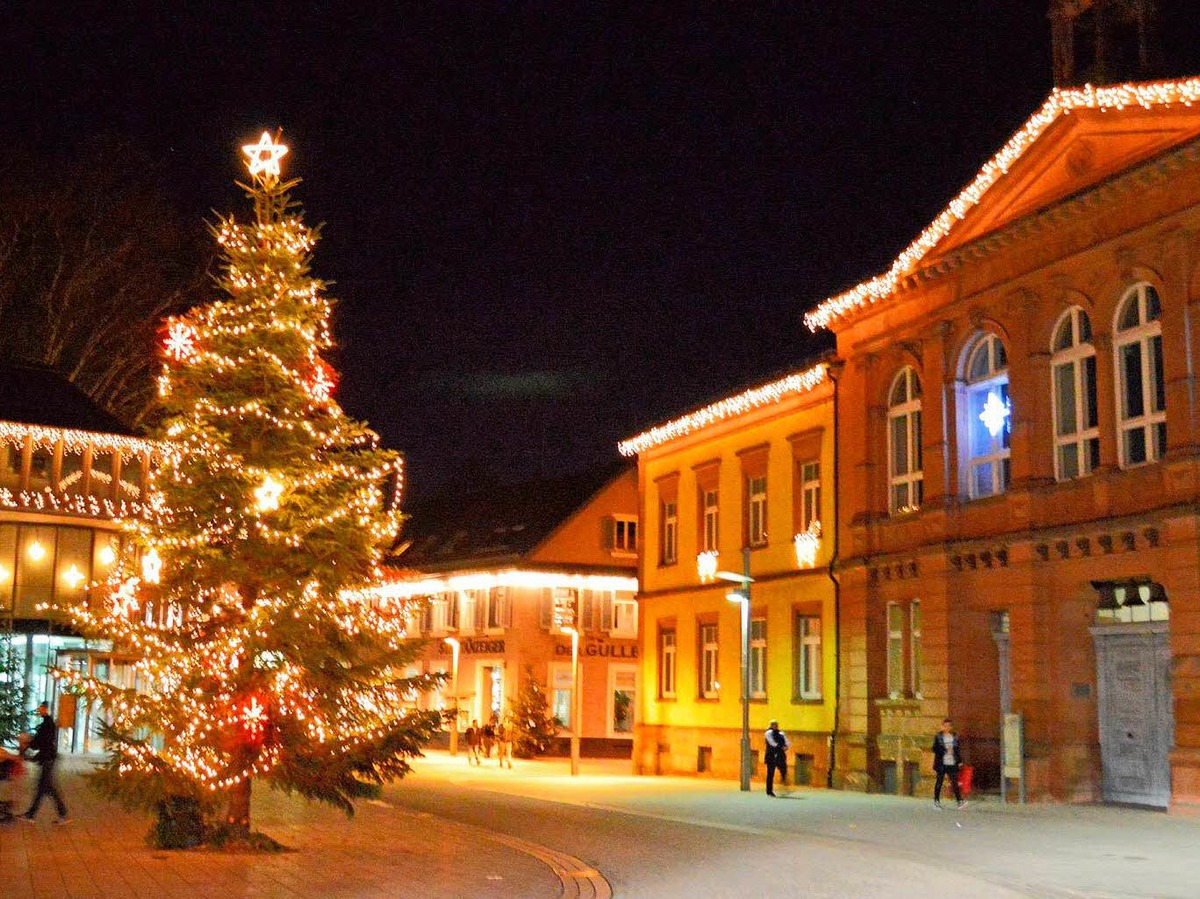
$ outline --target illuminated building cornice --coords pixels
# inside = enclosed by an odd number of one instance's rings
[[[48,491],[15,491],[0,487],[0,509],[11,511],[37,513],[56,513],[90,518],[119,519],[140,518],[145,512],[145,507],[141,503],[112,500],[84,494],[65,494]]]
[[[618,450],[624,456],[635,456],[649,449],[698,431],[707,426],[739,416],[765,406],[778,403],[791,396],[808,393],[826,379],[827,364],[823,362],[803,371],[791,374],[781,379],[744,391],[662,424],[618,444]]]
[[[483,590],[499,587],[539,589],[567,588],[601,591],[637,592],[637,578],[633,576],[586,574],[532,570],[511,569],[491,572],[472,572],[433,578],[417,576],[412,579],[395,578],[352,594],[358,598],[383,602],[408,600],[413,598],[467,590]]]
[[[17,448],[30,439],[36,447],[53,447],[61,440],[66,452],[81,453],[89,446],[93,451],[119,453],[126,458],[146,453],[155,453],[160,448],[156,442],[145,439],[105,433],[12,422],[0,421],[0,440]]]
[[[932,222],[894,261],[887,271],[823,301],[805,316],[805,323],[813,331],[826,327],[854,311],[890,298],[896,293],[903,279],[914,272],[919,264],[980,201],[988,189],[1002,179],[1016,162],[1059,118],[1081,109],[1118,111],[1134,106],[1149,109],[1191,105],[1200,100],[1200,77],[1183,80],[1125,84],[1102,87],[1087,86],[1076,89],[1055,89],[1042,106]]]

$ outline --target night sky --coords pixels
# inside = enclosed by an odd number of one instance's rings
[[[208,3],[199,4],[86,2],[26,4],[37,13],[0,12],[3,140],[47,160],[100,133],[129,138],[162,167],[174,203],[202,229],[212,210],[247,212],[232,180],[241,176],[239,146],[281,125],[309,221],[325,223],[315,273],[334,282],[342,404],[409,456],[410,488],[417,496],[457,480],[542,475],[613,463],[616,442],[676,413],[795,366],[829,343],[809,336],[800,316],[818,300],[883,268],[1040,104],[1051,88],[1049,30],[1043,0],[865,0],[726,4],[522,2]],[[1167,55],[1172,72],[1200,72],[1200,41],[1191,0],[1168,0]]]

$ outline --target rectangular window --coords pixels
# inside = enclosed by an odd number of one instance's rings
[[[921,675],[922,661],[921,608],[918,599],[906,603],[894,602],[887,604],[887,690],[890,698],[912,697],[921,699],[922,691]]]
[[[487,594],[480,593],[487,596],[487,628],[491,630],[498,630],[511,626],[511,607],[507,587],[497,587],[491,589]]]
[[[889,603],[887,607],[887,688],[889,697],[898,698],[905,693],[904,663],[904,610],[900,603]]]
[[[718,529],[719,517],[718,492],[715,488],[702,491],[703,513],[703,530],[702,551],[715,551],[718,547]]]
[[[795,618],[795,697],[800,700],[818,700],[822,698],[822,641],[820,616],[797,614]]]
[[[552,620],[553,628],[559,630],[568,627],[580,627],[578,594],[573,588],[557,587],[553,590],[552,599]]]
[[[612,598],[611,636],[618,638],[636,638],[638,631],[637,601],[630,596],[617,594]]]
[[[802,528],[806,533],[814,523],[819,523],[821,514],[820,509],[821,497],[820,462],[812,461],[801,464],[802,514]]]
[[[766,545],[768,537],[767,532],[767,480],[765,476],[748,478],[746,483],[747,495],[748,532],[747,536],[749,545],[755,547]]]
[[[671,501],[662,503],[662,529],[661,552],[661,564],[666,565],[676,564],[677,558],[678,518],[677,502]]]
[[[610,692],[612,704],[609,719],[611,736],[620,737],[632,735],[634,730],[634,713],[636,701],[636,666],[625,666],[611,665],[610,670]]]
[[[766,624],[765,618],[752,618],[750,624],[749,647],[749,694],[752,699],[766,699],[766,659],[767,651]]]
[[[659,635],[659,697],[666,699],[674,699],[676,695],[677,652],[676,633],[675,628],[662,628]]]
[[[718,663],[719,659],[718,628],[717,623],[704,623],[699,626],[700,660],[699,682],[701,699],[718,699],[719,685],[719,676]]]
[[[571,665],[567,664],[556,664],[552,666],[551,697],[551,712],[561,728],[569,731],[572,727],[571,716],[572,704],[572,687],[573,679]]]
[[[638,523],[637,519],[629,516],[614,516],[613,552],[633,554],[637,552]]]

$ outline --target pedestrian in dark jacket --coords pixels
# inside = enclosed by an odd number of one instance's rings
[[[959,769],[962,762],[961,745],[958,736],[954,730],[951,719],[943,719],[941,729],[935,736],[932,747],[936,777],[934,792],[934,806],[941,809],[940,798],[944,779],[948,777],[954,793],[958,808],[964,807],[959,780]]]
[[[42,702],[36,710],[41,717],[29,748],[36,753],[32,759],[39,765],[40,771],[35,794],[31,806],[22,817],[31,823],[35,818],[43,798],[48,795],[54,800],[57,812],[57,823],[62,824],[67,823],[67,809],[55,782],[54,776],[57,758],[58,729],[51,715],[48,703]]]
[[[782,783],[787,784],[787,751],[790,746],[785,734],[779,729],[778,720],[771,720],[769,726],[764,735],[766,745],[765,758],[767,771],[766,778],[766,794],[772,797],[776,795],[774,791],[774,780],[776,769],[780,774]]]

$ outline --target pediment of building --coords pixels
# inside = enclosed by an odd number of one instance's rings
[[[1009,171],[984,193],[977,205],[950,230],[938,247],[938,258],[1024,217],[1095,186],[1120,173],[1200,137],[1200,108],[1181,108],[1125,109],[1118,113],[1096,109],[1079,110],[1062,116],[1024,152]]]

